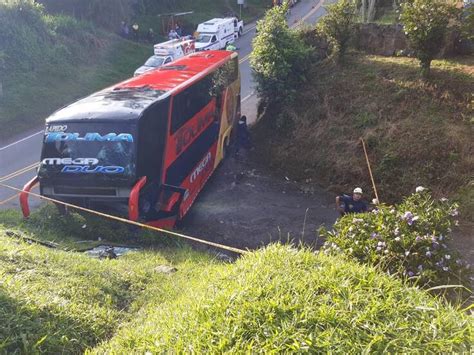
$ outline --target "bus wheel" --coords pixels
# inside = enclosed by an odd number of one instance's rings
[[[67,206],[64,205],[59,203],[54,203],[58,211],[58,212],[61,216],[65,216],[68,215],[69,211],[67,207]]]

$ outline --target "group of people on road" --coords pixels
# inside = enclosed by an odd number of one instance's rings
[[[175,28],[171,28],[168,34],[168,39],[170,40],[174,39],[178,39],[182,37],[183,35],[182,29],[180,25],[178,24],[177,24],[173,27]]]

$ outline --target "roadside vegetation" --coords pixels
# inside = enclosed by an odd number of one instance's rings
[[[170,247],[158,242],[115,259],[93,259],[81,253],[61,250],[66,246],[81,245],[84,237],[97,241],[96,229],[72,228],[49,208],[34,212],[47,219],[50,226],[34,230],[34,222],[28,227],[10,212],[0,212],[7,225],[0,225],[0,314],[2,321],[0,328],[0,352],[75,352],[110,353],[182,351],[204,352],[277,351],[426,351],[438,352],[469,351],[472,344],[473,324],[472,317],[421,290],[371,268],[340,257],[334,257],[281,245],[273,245],[242,257],[233,264],[224,263],[208,252],[197,252],[184,245]],[[67,239],[67,243],[51,249],[20,237],[47,241]],[[101,229],[113,238],[117,228],[104,222]],[[155,242],[163,237],[153,235]],[[16,218],[14,234],[11,226]],[[82,223],[84,217],[74,216]]]
[[[419,186],[416,192],[405,199],[401,204],[393,206],[387,205],[380,205],[371,212],[358,215],[347,215],[339,219],[335,224],[332,231],[328,231],[323,228],[320,232],[326,242],[324,246],[325,253],[335,255],[344,254],[366,264],[377,266],[389,274],[408,279],[421,287],[427,288],[448,285],[457,285],[457,291],[461,302],[463,293],[470,285],[470,266],[462,260],[458,252],[452,248],[452,227],[458,224],[459,213],[457,204],[449,202],[446,198],[435,200],[426,188]]]
[[[280,57],[272,55],[271,47],[265,46],[264,39],[257,37],[254,42],[253,66],[261,99],[261,111],[265,113],[256,128],[258,151],[263,162],[303,182],[317,181],[339,194],[349,186],[360,185],[368,192],[371,188],[360,138],[364,139],[367,144],[382,202],[399,202],[419,185],[430,187],[436,197],[454,197],[460,200],[463,218],[472,219],[472,172],[474,165],[472,158],[472,98],[474,75],[472,56],[431,60],[448,23],[443,19],[431,25],[426,17],[419,18],[420,26],[427,26],[426,36],[419,34],[414,20],[425,5],[424,0],[418,0],[406,5],[405,14],[406,30],[419,38],[419,47],[415,47],[420,61],[428,60],[432,68],[429,80],[419,74],[418,64],[415,59],[404,57],[382,57],[346,50],[348,37],[355,22],[354,7],[334,5],[327,8],[329,13],[314,30],[291,32],[304,40],[306,48],[312,48],[312,54],[305,57],[308,68],[304,72],[305,79],[294,84],[291,80],[285,90],[296,92],[294,103],[280,100],[270,101],[272,96],[263,90],[273,81],[266,77],[261,78],[260,69],[282,61]],[[296,41],[281,42],[280,53],[295,53],[299,45]],[[430,10],[447,16],[452,9],[438,1],[431,4]],[[330,44],[327,49],[319,45],[326,40]],[[428,62],[424,63],[423,74],[427,74]],[[332,60],[345,55],[345,61]],[[269,16],[264,20],[272,23]],[[285,30],[284,25],[280,25],[281,31]]]

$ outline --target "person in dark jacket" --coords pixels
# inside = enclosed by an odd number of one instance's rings
[[[336,196],[336,209],[343,215],[350,213],[362,213],[368,211],[368,206],[366,202],[362,200],[363,191],[360,187],[356,187],[353,191],[352,196],[346,195]]]
[[[251,139],[247,124],[247,119],[245,115],[242,115],[238,122],[235,154],[237,155],[240,149],[242,148],[246,149],[250,149],[251,145]]]

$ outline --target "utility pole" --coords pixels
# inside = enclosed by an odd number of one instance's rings
[[[241,21],[242,17],[242,7],[245,3],[245,0],[237,0],[237,4],[239,5],[240,13],[239,18]]]

